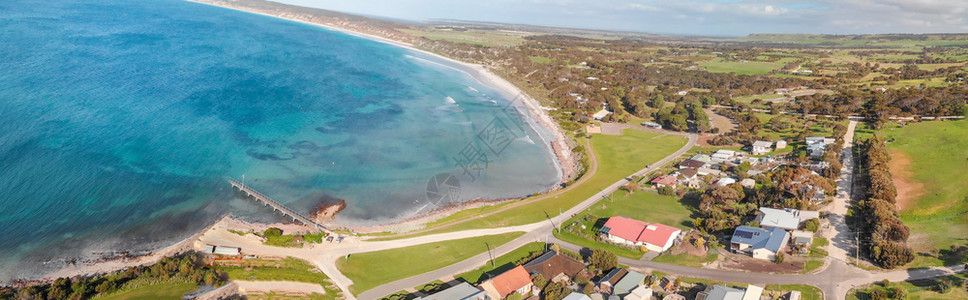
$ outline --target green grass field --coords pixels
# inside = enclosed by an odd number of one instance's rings
[[[493,265],[489,262],[480,268],[455,276],[456,279],[460,279],[473,284],[478,284],[488,278],[483,274],[488,274],[491,276],[495,276],[507,271],[515,267],[514,262],[530,256],[535,253],[543,253],[546,247],[546,243],[534,242],[521,247],[507,254],[501,256],[494,259]]]
[[[597,173],[580,186],[552,197],[520,206],[502,213],[427,232],[425,234],[455,231],[478,228],[491,228],[532,223],[548,219],[546,215],[555,216],[561,210],[569,209],[617,181],[659,160],[684,146],[687,139],[681,136],[661,134],[636,130],[625,130],[622,136],[596,135],[590,140],[599,164]],[[449,223],[503,208],[506,204],[462,211],[437,221],[429,226]]]
[[[320,299],[336,299],[340,291],[335,286],[328,282],[328,277],[308,262],[290,257],[282,260],[265,260],[261,259],[245,260],[246,266],[217,266],[218,270],[228,273],[230,279],[254,281],[288,281],[312,283],[320,284],[327,293],[324,295],[319,295]]]
[[[510,233],[477,237],[426,244],[373,252],[354,254],[347,259],[341,259],[337,260],[337,266],[341,273],[355,282],[350,288],[355,295],[386,283],[438,269],[461,261],[489,250],[485,244],[493,248],[508,242],[524,234],[520,232]]]
[[[751,61],[747,62],[735,61],[724,61],[718,57],[709,61],[696,63],[698,66],[705,67],[708,72],[729,73],[733,72],[734,73],[743,75],[760,74],[766,74],[776,69],[783,67],[784,63],[778,62],[763,62]]]
[[[909,243],[915,251],[933,253],[942,252],[954,245],[967,245],[968,232],[968,172],[968,121],[942,121],[912,124],[905,127],[891,130],[884,130],[879,133],[886,141],[894,141],[887,144],[889,149],[902,152],[910,159],[910,165],[907,169],[912,173],[912,180],[923,185],[923,194],[901,210],[901,219],[912,229]],[[964,258],[950,257],[933,258],[919,255],[912,267],[960,263],[964,263]]]
[[[801,300],[820,300],[824,299],[823,292],[818,288],[810,285],[800,284],[790,284],[786,285],[766,285],[764,290],[771,291],[776,291],[781,293],[785,295],[791,291],[801,291]]]
[[[456,31],[450,30],[421,30],[399,29],[401,31],[416,36],[424,37],[433,40],[443,40],[458,43],[463,43],[488,47],[503,47],[519,45],[525,41],[523,37],[532,34],[528,33],[488,30],[484,31],[480,30]]]
[[[870,299],[870,293],[875,290],[883,290],[887,292],[888,297],[892,297],[892,289],[895,287],[900,287],[908,291],[908,295],[906,299],[917,300],[968,299],[968,294],[963,286],[959,285],[960,282],[966,280],[966,275],[964,273],[947,277],[928,280],[922,280],[910,282],[899,282],[891,283],[886,287],[879,283],[868,285],[862,288],[850,290],[847,295],[847,300],[865,300]],[[954,284],[951,290],[943,294],[940,293],[935,289],[940,281],[945,279],[951,280]]]
[[[187,293],[198,289],[198,285],[194,283],[184,282],[177,283],[169,282],[161,282],[163,283],[154,284],[126,290],[110,294],[99,299],[109,300],[134,299],[180,299]]]

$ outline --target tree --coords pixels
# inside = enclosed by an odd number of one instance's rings
[[[551,250],[556,252],[560,252],[560,246],[556,244],[551,244],[550,249]]]
[[[571,291],[563,284],[559,282],[553,282],[548,284],[545,288],[541,290],[541,295],[543,299],[548,300],[560,300],[566,297]]]
[[[815,218],[808,220],[804,223],[804,227],[807,231],[816,232],[818,231],[819,227],[819,219]]]
[[[534,273],[531,277],[532,282],[536,288],[540,289],[544,289],[545,287],[548,283],[548,281],[543,275],[539,273]]]
[[[279,236],[283,233],[281,229],[273,227],[270,227],[263,232],[263,235],[267,237],[272,236]]]
[[[774,257],[774,262],[777,264],[783,263],[785,259],[784,258],[784,254],[782,253],[777,253]]]
[[[892,298],[895,299],[907,299],[908,293],[907,289],[904,288],[900,286],[896,286],[892,288]]]
[[[659,94],[654,97],[653,97],[649,103],[649,107],[650,106],[656,109],[660,109],[661,110],[665,104],[665,97],[661,94]]]
[[[605,271],[609,270],[617,266],[618,262],[618,259],[616,255],[610,251],[603,249],[595,249],[589,259],[591,264],[595,266],[600,270]]]
[[[870,294],[870,299],[873,300],[886,300],[887,298],[887,294],[884,290],[879,288],[875,288]]]

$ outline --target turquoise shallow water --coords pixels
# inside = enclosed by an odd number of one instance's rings
[[[514,95],[505,95],[442,60],[392,46],[288,21],[176,0],[132,1],[112,0],[70,1],[0,0],[0,141],[0,280],[35,276],[63,266],[66,258],[88,259],[103,251],[144,251],[187,237],[226,211],[254,221],[281,221],[259,205],[237,198],[225,180],[234,177],[303,213],[323,199],[344,198],[349,205],[339,218],[345,224],[379,223],[410,216],[452,202],[522,196],[551,188],[561,179],[543,129],[533,126],[531,119],[508,107]],[[459,193],[447,193],[443,200],[427,198],[427,182],[434,174],[452,174],[460,183]]]

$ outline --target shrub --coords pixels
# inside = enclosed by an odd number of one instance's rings
[[[873,300],[885,300],[887,299],[887,295],[885,291],[883,289],[875,288],[870,294],[870,299]]]
[[[816,232],[818,231],[819,227],[819,220],[815,218],[809,220],[805,222],[804,227],[807,231]]]
[[[617,256],[613,253],[607,250],[601,249],[595,249],[592,254],[590,258],[590,263],[595,266],[599,269],[603,271],[609,270],[617,266],[618,262]]]
[[[273,227],[270,227],[263,232],[263,236],[267,237],[272,236],[279,236],[283,233],[281,229]]]

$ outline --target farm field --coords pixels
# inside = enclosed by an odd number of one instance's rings
[[[919,255],[910,267],[948,265],[964,261],[965,253],[947,253],[954,246],[964,246],[968,244],[965,238],[968,233],[968,188],[965,184],[968,180],[968,140],[968,121],[943,121],[911,124],[901,128],[889,128],[879,133],[886,142],[892,153],[891,170],[897,187],[901,218],[911,229],[909,243],[916,252],[934,254],[930,256]]]

